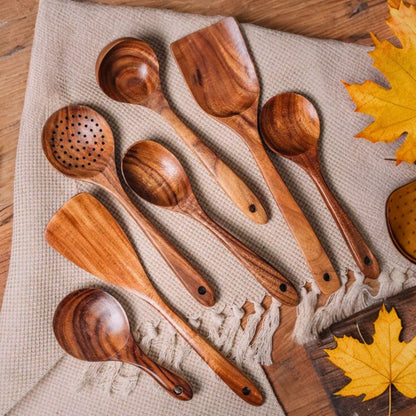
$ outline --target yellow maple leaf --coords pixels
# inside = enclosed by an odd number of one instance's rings
[[[367,344],[347,335],[341,338],[335,337],[337,345],[334,349],[326,349],[329,360],[344,371],[345,375],[351,379],[350,383],[334,394],[342,396],[359,396],[364,394],[363,402],[379,396],[389,387],[390,409],[391,412],[391,388],[392,384],[400,393],[409,398],[416,398],[416,336],[408,344],[399,340],[402,324],[394,308],[389,313],[383,305],[374,324],[375,331],[372,344]]]
[[[357,106],[356,111],[369,114],[376,119],[361,132],[355,136],[364,138],[373,142],[393,142],[403,134],[407,133],[406,139],[396,153],[396,165],[404,161],[415,164],[416,158],[416,8],[401,2],[397,9],[389,5],[390,17],[386,22],[399,40],[402,47],[398,48],[386,40],[380,41],[371,33],[376,48],[368,54],[374,59],[374,66],[382,72],[390,84],[390,88],[387,89],[369,80],[360,85],[344,83],[350,96]]]

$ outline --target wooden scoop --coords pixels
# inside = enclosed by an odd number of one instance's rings
[[[69,354],[81,360],[97,362],[104,361],[119,361],[137,366],[156,380],[169,394],[180,400],[190,400],[193,395],[192,390],[188,383],[182,378],[154,362],[143,353],[132,337],[128,320],[124,310],[116,299],[102,290],[93,288],[88,288],[72,292],[60,302],[55,312],[53,320],[53,327],[56,338],[62,348]]]
[[[104,118],[98,113],[86,106],[68,106],[57,111],[51,115],[45,124],[42,135],[42,144],[45,155],[54,168],[69,177],[97,184],[107,191],[119,201],[129,213],[152,243],[191,295],[202,304],[206,306],[211,306],[215,303],[213,290],[201,275],[139,210],[131,201],[123,188],[117,175],[114,157],[114,141],[111,129]]]
[[[162,91],[159,78],[159,65],[157,57],[150,45],[145,42],[132,38],[123,38],[114,41],[105,47],[101,52],[96,63],[96,76],[98,84],[104,93],[114,100],[125,103],[136,104],[149,108],[162,116],[174,129],[178,135],[206,168],[223,190],[244,214],[257,223],[262,224],[267,223],[267,215],[262,205],[255,195],[240,177],[181,121],[171,109]]]
[[[379,277],[379,267],[376,259],[367,244],[332,193],[322,175],[319,163],[318,152],[318,143],[320,135],[320,122],[318,114],[313,104],[303,96],[295,93],[284,93],[271,98],[262,108],[260,120],[260,125],[263,137],[269,148],[274,152],[293,161],[307,172],[313,180],[329,209],[356,263],[365,276],[374,279]]]
[[[264,260],[212,220],[208,216],[200,206],[192,190],[191,185],[184,169],[176,157],[164,147],[158,143],[151,141],[139,141],[132,145],[126,152],[122,161],[122,172],[127,183],[136,193],[149,202],[189,216],[200,222],[220,240],[241,262],[247,269],[265,288],[272,295],[284,303],[292,305],[298,304],[298,296],[296,291],[289,281]]]
[[[65,257],[88,272],[109,283],[129,290],[137,296],[147,302],[166,318],[177,331],[212,369],[237,395],[248,403],[254,405],[262,405],[263,397],[255,385],[193,329],[168,306],[156,291],[147,276],[130,242],[118,223],[101,203],[91,195],[86,193],[82,193],[75,196],[59,209],[47,225],[45,236],[47,242],[56,250]]]
[[[234,18],[226,18],[213,25],[185,37],[171,44],[171,50],[191,92],[201,108],[214,118],[223,123],[239,134],[249,147],[271,192],[294,236],[321,291],[325,294],[332,293],[340,287],[340,281],[320,242],[302,211],[273,165],[262,144],[257,127],[257,117],[260,88],[253,64],[241,33]]]

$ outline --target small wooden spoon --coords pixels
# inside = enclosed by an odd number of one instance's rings
[[[110,127],[100,114],[86,106],[69,106],[61,109],[52,114],[44,125],[42,136],[42,144],[45,155],[54,168],[67,176],[99,185],[117,199],[129,213],[192,296],[203,305],[211,306],[215,303],[213,290],[201,275],[139,210],[131,201],[123,188],[117,175],[114,157],[114,138]]]
[[[270,149],[276,153],[293,161],[300,166],[309,174],[316,185],[336,222],[341,233],[355,261],[365,276],[374,279],[379,277],[379,267],[376,259],[357,229],[348,217],[328,187],[321,173],[318,156],[318,143],[320,135],[320,124],[319,117],[313,104],[301,95],[293,93],[284,93],[271,98],[262,108],[260,120],[260,126],[264,140]]]
[[[104,361],[119,361],[137,366],[156,380],[169,394],[180,400],[190,400],[193,395],[192,390],[188,383],[182,378],[154,362],[143,353],[132,337],[128,320],[124,310],[116,299],[102,290],[93,288],[88,288],[72,292],[60,302],[55,312],[53,320],[53,327],[56,338],[60,345],[67,353],[80,360],[97,362]]]
[[[294,305],[298,304],[298,296],[295,289],[286,278],[276,271],[273,267],[243,244],[237,239],[209,218],[197,201],[185,171],[176,157],[163,146],[153,141],[140,141],[132,145],[126,152],[122,161],[122,171],[127,184],[144,199],[152,203],[192,217],[206,227],[233,253],[259,282],[275,297],[284,303]]]
[[[267,215],[262,205],[255,195],[240,177],[181,121],[171,109],[162,91],[159,78],[159,63],[155,53],[148,43],[132,38],[122,38],[112,42],[101,51],[96,63],[96,79],[103,92],[111,98],[116,101],[144,106],[161,115],[174,129],[178,135],[197,157],[224,191],[243,213],[256,223],[263,224],[267,222]]]
[[[264,399],[256,386],[189,325],[165,302],[155,289],[148,277],[130,242],[119,224],[109,212],[98,200],[88,193],[81,193],[71,199],[57,211],[46,227],[45,238],[48,243],[62,255],[80,267],[108,283],[115,285],[128,290],[154,307],[178,332],[235,394],[248,403],[254,405],[261,405]]]

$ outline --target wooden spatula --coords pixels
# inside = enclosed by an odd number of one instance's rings
[[[88,272],[109,283],[129,290],[153,306],[161,315],[165,317],[178,332],[223,381],[242,399],[253,405],[262,405],[263,397],[255,385],[193,329],[168,306],[156,291],[147,276],[130,242],[119,224],[103,205],[91,195],[86,193],[81,193],[74,197],[61,207],[48,223],[45,234],[46,241],[56,250],[65,257]]]

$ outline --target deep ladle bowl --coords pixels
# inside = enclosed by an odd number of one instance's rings
[[[259,200],[244,181],[210,148],[181,121],[172,110],[162,91],[159,76],[159,65],[157,57],[150,45],[145,42],[132,38],[123,38],[114,41],[104,48],[99,55],[96,64],[96,76],[97,82],[104,93],[114,100],[125,103],[140,105],[146,107],[162,116],[174,129],[179,136],[206,168],[213,178],[241,211],[252,220],[261,224],[267,223],[267,215]]]
[[[300,94],[292,93],[283,93],[271,98],[262,108],[260,118],[260,127],[264,140],[272,151],[293,161],[304,169],[310,176],[316,185],[331,213],[356,263],[365,276],[375,280],[379,275],[379,267],[376,259],[369,247],[330,190],[323,177],[320,168],[318,152],[318,143],[320,135],[320,124],[318,114],[313,104]]]
[[[105,291],[94,288],[88,288],[75,291],[66,296],[59,304],[55,312],[53,320],[53,327],[56,338],[61,347],[69,354],[78,359],[92,362],[111,361],[119,361],[137,366],[151,376],[170,394],[174,397],[181,400],[189,400],[193,397],[192,390],[188,383],[182,378],[154,362],[143,353],[132,337],[128,320],[125,312],[117,300]]]

